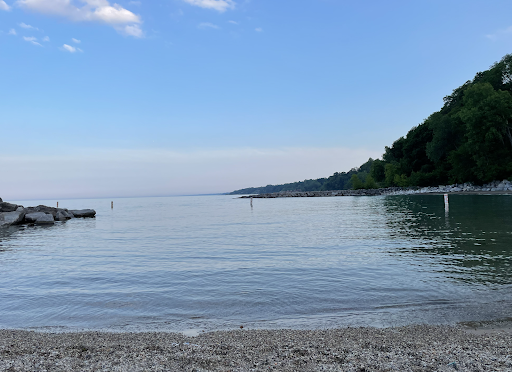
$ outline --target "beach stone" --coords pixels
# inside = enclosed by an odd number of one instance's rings
[[[42,212],[33,212],[25,215],[25,221],[30,223],[43,224],[53,224],[54,222],[54,218],[51,214]]]
[[[24,208],[17,208],[17,210],[16,211],[8,212],[0,212],[0,227],[7,227],[9,226],[18,224],[22,222],[24,218],[26,211]]]
[[[82,210],[69,210],[74,216],[76,218],[90,218],[95,217],[96,213],[96,211],[92,209],[84,209]]]

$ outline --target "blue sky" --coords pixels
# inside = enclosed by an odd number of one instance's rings
[[[227,192],[239,188],[328,176],[336,171],[345,171],[383,153],[384,148],[441,107],[443,97],[512,50],[512,3],[505,1],[352,1],[330,0],[280,1],[252,0],[149,0],[132,1],[82,0],[0,0],[0,138],[0,196],[5,199],[132,196]]]

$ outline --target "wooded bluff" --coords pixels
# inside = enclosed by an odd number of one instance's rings
[[[422,123],[412,128],[405,137],[400,137],[390,147],[386,146],[382,159],[370,159],[359,167],[346,172],[335,173],[327,178],[312,179],[286,184],[247,188],[234,191],[230,194],[246,194],[269,193],[283,191],[319,191],[387,187],[428,186],[471,182],[477,185],[492,181],[512,178],[512,55],[508,54],[484,72],[478,72],[472,80],[455,89],[451,95],[444,97],[444,106],[438,111],[433,113]]]

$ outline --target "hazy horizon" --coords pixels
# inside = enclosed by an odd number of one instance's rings
[[[404,1],[334,2],[330,1],[286,2],[227,0],[114,1],[106,0],[0,0],[0,65],[3,89],[0,93],[2,140],[0,148],[0,197],[9,200],[215,194],[243,188],[293,182],[324,177],[359,166],[371,157],[379,158],[387,146],[442,107],[444,97],[511,51],[512,23],[507,17],[510,2],[467,1],[412,3]]]

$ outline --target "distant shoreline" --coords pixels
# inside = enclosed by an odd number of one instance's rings
[[[512,183],[507,180],[502,181],[495,181],[482,186],[475,186],[471,184],[455,184],[446,186],[428,187],[395,187],[371,189],[345,190],[315,191],[284,191],[273,193],[245,195],[239,198],[272,198],[295,197],[322,197],[345,196],[369,196],[392,195],[413,195],[418,194],[441,195],[445,194],[462,195],[512,195]]]
[[[396,370],[422,371],[489,370],[512,370],[512,332],[488,332],[481,334],[469,333],[460,326],[411,325],[413,326],[380,329],[368,327],[310,330],[248,330],[244,329],[203,333],[196,337],[187,337],[182,334],[156,332],[134,333],[85,332],[75,333],[45,333],[17,330],[0,330],[0,370],[32,371],[41,369],[58,371],[71,370],[141,370],[164,371],[172,370],[201,371],[314,371],[318,370],[337,371],[373,371]]]

